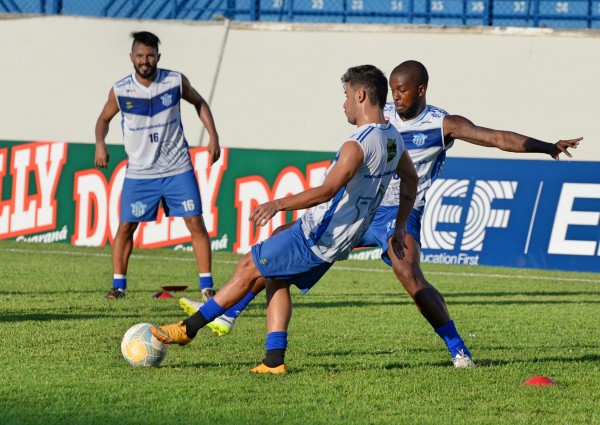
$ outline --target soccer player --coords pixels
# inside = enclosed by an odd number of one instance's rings
[[[403,258],[406,223],[412,208],[417,188],[417,174],[398,132],[382,115],[388,91],[387,80],[383,73],[371,64],[349,68],[342,78],[346,96],[344,110],[349,122],[357,127],[356,132],[345,141],[327,171],[322,185],[290,196],[262,204],[255,208],[250,217],[256,225],[263,226],[278,212],[310,208],[307,212],[290,227],[253,246],[250,252],[240,259],[233,276],[220,290],[193,315],[175,324],[151,328],[151,332],[164,343],[185,345],[192,341],[199,330],[246,296],[256,282],[266,280],[267,298],[267,322],[266,355],[263,363],[251,370],[256,373],[286,373],[284,358],[287,347],[287,333],[292,307],[289,285],[295,285],[305,293],[322,277],[335,261],[346,259],[365,233],[394,174],[400,175],[397,216],[391,244],[395,256]]]
[[[384,115],[400,132],[406,147],[416,167],[419,178],[418,194],[407,224],[405,259],[399,260],[389,252],[389,239],[392,234],[396,215],[400,180],[396,176],[389,185],[384,198],[370,227],[358,246],[381,246],[383,261],[392,266],[394,274],[414,301],[419,311],[443,340],[451,354],[454,366],[459,368],[474,366],[471,355],[452,320],[444,299],[437,289],[426,280],[420,266],[420,235],[422,214],[425,207],[426,193],[440,173],[446,158],[446,150],[452,146],[456,138],[473,144],[496,148],[506,151],[520,153],[524,152],[545,153],[558,160],[561,153],[571,158],[568,148],[576,148],[582,138],[562,140],[552,144],[512,132],[495,130],[474,125],[470,120],[458,115],[452,115],[425,102],[429,76],[426,67],[419,62],[410,60],[399,64],[390,74],[390,85],[393,101],[385,104]],[[258,285],[240,302],[208,325],[216,334],[225,335],[230,332],[237,317],[262,288]],[[190,315],[202,304],[182,297],[179,304]]]
[[[204,302],[214,295],[211,268],[211,254],[210,241],[202,216],[201,199],[181,121],[180,100],[184,99],[193,105],[210,138],[207,148],[211,165],[220,158],[219,139],[211,111],[205,100],[191,85],[188,79],[180,72],[157,68],[160,58],[158,37],[151,32],[132,32],[133,41],[130,56],[135,71],[116,83],[109,92],[108,99],[96,123],[95,132],[96,139],[95,166],[107,168],[109,153],[105,141],[110,122],[117,113],[121,111],[124,146],[128,159],[127,168],[122,190],[120,209],[120,220],[113,244],[113,284],[106,298],[117,299],[125,297],[127,268],[133,245],[133,235],[140,222],[155,221],[161,201],[167,216],[182,217],[190,233],[199,273],[199,284]]]

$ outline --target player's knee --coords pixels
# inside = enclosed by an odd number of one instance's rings
[[[410,262],[398,261],[394,261],[393,266],[394,272],[403,285],[406,287],[408,286],[415,287],[421,286],[420,284],[422,273],[418,265],[414,263]]]

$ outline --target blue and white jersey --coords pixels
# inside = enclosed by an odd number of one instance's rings
[[[346,259],[368,228],[391,180],[404,149],[402,138],[392,124],[369,124],[361,126],[349,139],[359,143],[364,153],[364,160],[353,177],[330,201],[310,208],[301,218],[301,227],[308,244],[313,252],[324,261],[330,262]],[[339,158],[339,150],[334,160],[326,172],[326,177]]]
[[[400,133],[416,169],[419,179],[416,199],[413,208],[422,210],[425,204],[425,193],[437,178],[443,167],[446,157],[446,150],[452,146],[453,142],[445,144],[443,129],[443,120],[448,113],[444,110],[428,104],[418,117],[408,121],[404,121],[397,115],[394,102],[387,102],[384,108],[384,116]],[[399,201],[400,181],[398,175],[394,177],[381,204],[383,206],[397,206]]]
[[[156,78],[148,88],[136,81],[135,72],[117,82],[113,88],[122,116],[122,127],[125,149],[128,157],[127,178],[150,178],[165,177],[179,174],[192,169],[188,146],[183,130],[180,111],[180,102],[182,94],[182,78],[179,72],[162,69],[158,69]]]

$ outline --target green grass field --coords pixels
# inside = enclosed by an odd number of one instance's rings
[[[175,299],[152,299],[162,285],[190,285],[184,296],[198,298],[196,270],[191,253],[166,250],[134,250],[128,275],[129,289],[126,299],[111,302],[103,298],[112,278],[110,248],[77,248],[62,244],[38,245],[0,241],[0,360],[0,424],[482,424],[600,424],[600,276],[592,274],[476,267],[423,265],[429,280],[444,294],[451,313],[478,366],[467,370],[453,369],[448,352],[385,265],[379,261],[341,261],[305,296],[293,290],[294,310],[286,359],[289,373],[284,376],[258,376],[247,372],[264,357],[265,321],[265,296],[261,294],[239,319],[232,334],[220,338],[203,329],[193,343],[185,347],[173,346],[159,368],[133,368],[123,360],[120,350],[121,337],[131,325],[142,322],[166,324],[185,317]],[[218,287],[231,275],[238,256],[215,252],[213,273]],[[547,375],[559,385],[536,387],[521,384],[534,375]]]

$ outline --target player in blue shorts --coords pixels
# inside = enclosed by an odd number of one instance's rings
[[[201,199],[181,121],[180,100],[184,99],[194,106],[210,137],[210,141],[207,147],[211,164],[218,160],[220,155],[219,139],[209,106],[184,75],[179,72],[158,68],[160,54],[158,50],[159,38],[150,32],[134,32],[130,56],[135,72],[115,83],[109,92],[108,99],[97,121],[95,130],[96,140],[95,166],[107,168],[109,153],[105,142],[110,122],[119,111],[121,112],[124,145],[128,160],[120,204],[120,220],[113,244],[113,284],[106,298],[115,299],[124,298],[127,285],[127,267],[133,247],[133,236],[140,222],[155,221],[161,203],[167,216],[182,217],[191,234],[192,244],[198,267],[200,288],[205,301],[214,295],[211,268],[211,254],[210,241],[202,216]]]
[[[307,212],[290,227],[255,245],[238,263],[233,277],[207,302],[193,315],[175,324],[150,328],[154,336],[165,343],[184,345],[192,341],[198,331],[244,298],[258,282],[266,284],[267,293],[267,323],[266,354],[262,364],[251,370],[256,373],[286,373],[284,360],[287,347],[287,331],[291,316],[292,305],[289,285],[295,285],[304,292],[314,286],[335,261],[344,260],[358,243],[369,226],[393,175],[401,176],[395,229],[391,243],[394,255],[401,259],[404,255],[404,239],[407,220],[413,205],[418,180],[415,169],[396,129],[384,119],[383,110],[388,91],[387,80],[382,72],[374,66],[365,65],[348,69],[342,78],[346,95],[344,110],[349,122],[357,126],[357,130],[341,147],[327,171],[322,185],[291,196],[265,203],[255,208],[250,217],[256,225],[263,226],[278,212],[310,208]]]
[[[462,116],[450,115],[445,111],[426,103],[426,94],[428,82],[428,72],[422,64],[416,61],[406,61],[396,67],[390,77],[390,87],[394,101],[386,103],[384,115],[399,131],[417,170],[419,181],[417,198],[407,223],[406,256],[401,261],[389,252],[389,239],[392,235],[395,225],[400,181],[396,176],[392,181],[370,227],[358,246],[378,246],[382,248],[382,260],[392,267],[395,275],[412,298],[420,312],[443,340],[451,354],[454,366],[459,368],[473,366],[471,355],[452,320],[444,299],[437,289],[426,280],[420,266],[420,245],[421,219],[425,205],[426,193],[442,169],[447,151],[456,139],[483,146],[492,147],[511,152],[545,153],[557,160],[562,152],[571,158],[568,148],[576,148],[581,138],[559,141],[553,144],[508,131],[499,131],[477,126]],[[218,335],[225,335],[230,332],[237,317],[262,289],[259,282],[243,300],[208,325]],[[189,314],[197,311],[201,303],[182,297],[180,306]]]

